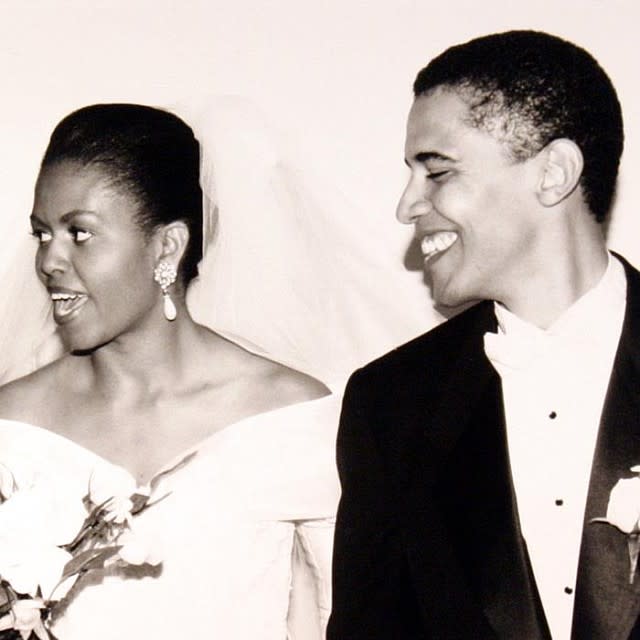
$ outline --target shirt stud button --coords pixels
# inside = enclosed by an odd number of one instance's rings
[[[553,420],[557,417],[557,415],[556,411],[551,411],[548,417]]]
[[[565,593],[567,594],[571,594],[573,593],[573,589],[569,587],[565,587],[564,590]]]
[[[563,499],[556,499],[555,501],[555,505],[558,506],[562,506],[564,502]]]

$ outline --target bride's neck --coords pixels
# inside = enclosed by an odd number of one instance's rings
[[[165,322],[156,330],[129,334],[121,336],[93,352],[88,358],[92,386],[103,395],[121,398],[152,397],[177,392],[188,383],[194,368],[194,358],[197,353],[202,329],[187,316],[183,316],[172,322]]]

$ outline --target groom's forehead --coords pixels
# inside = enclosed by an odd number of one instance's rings
[[[479,142],[485,139],[487,144],[495,145],[495,139],[487,133],[473,126],[470,120],[470,111],[468,103],[454,91],[443,89],[416,97],[410,110],[407,122],[405,146],[405,159],[407,163],[417,162],[422,163],[430,161],[459,159],[460,149],[472,138],[479,138]]]

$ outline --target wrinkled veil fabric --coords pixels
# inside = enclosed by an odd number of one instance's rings
[[[205,215],[214,222],[209,225],[210,246],[200,267],[202,276],[189,290],[189,304],[197,320],[222,332],[247,340],[269,356],[314,375],[329,384],[343,379],[348,373],[398,341],[392,337],[406,325],[401,303],[393,299],[395,274],[390,274],[385,262],[379,260],[369,241],[373,232],[362,230],[365,217],[335,186],[322,181],[286,139],[256,106],[243,97],[218,97],[206,99],[198,113],[184,114],[202,145],[202,184],[205,195]]]
[[[18,223],[9,227],[17,233],[14,238],[6,237],[6,247],[0,260],[0,384],[27,374],[63,354],[63,347],[52,318],[50,301],[44,287],[39,283],[34,267],[36,240],[28,235],[29,226],[28,213],[24,212]]]
[[[189,287],[188,304],[195,319],[250,349],[313,375],[331,386],[338,386],[353,369],[407,338],[407,315],[400,300],[394,297],[398,273],[389,273],[388,264],[378,259],[362,229],[364,217],[335,186],[321,182],[287,145],[286,139],[253,103],[246,98],[216,96],[169,107],[191,125],[201,145],[201,180],[204,196],[205,226],[205,256],[200,265],[200,277]],[[63,353],[51,316],[47,296],[35,275],[33,265],[36,241],[28,236],[28,212],[19,218],[19,235],[0,263],[0,383],[25,374]]]

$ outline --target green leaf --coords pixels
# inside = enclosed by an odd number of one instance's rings
[[[0,585],[0,617],[4,615],[10,611],[13,603],[17,598],[15,591],[11,587],[8,583],[2,582]]]
[[[104,508],[110,499],[93,508],[85,519],[78,533],[72,541],[61,548],[71,552],[80,546],[89,533],[93,535],[96,531],[100,532],[104,527],[104,522],[102,519]]]
[[[158,498],[150,502],[146,502],[142,508],[138,511],[134,512],[132,511],[133,514],[136,515],[155,505],[164,500],[171,495],[172,491],[170,491]]]
[[[118,553],[121,548],[121,544],[113,546],[96,549],[90,549],[80,553],[74,557],[65,565],[62,578],[63,580],[75,574],[93,569],[98,569],[103,568],[106,561]]]
[[[132,504],[131,513],[134,515],[143,511],[149,500],[149,495],[134,493],[130,498]]]

